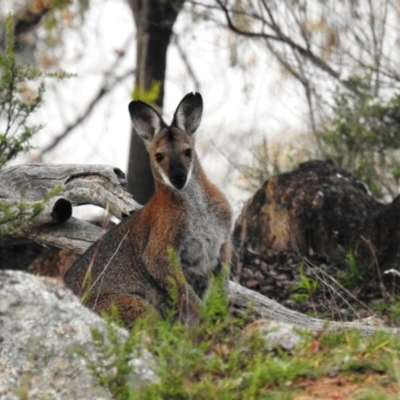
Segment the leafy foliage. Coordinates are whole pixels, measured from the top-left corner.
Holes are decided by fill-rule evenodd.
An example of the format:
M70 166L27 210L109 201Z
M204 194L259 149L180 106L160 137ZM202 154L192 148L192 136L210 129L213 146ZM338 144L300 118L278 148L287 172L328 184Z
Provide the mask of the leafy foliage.
M358 284L363 281L363 277L360 272L357 261L352 250L350 250L346 258L346 272L341 275L341 281L346 288L353 288Z
M346 375L353 374L356 380L364 374L384 376L386 382L396 382L400 344L398 338L379 333L371 337L364 337L356 330L343 332L318 334L302 333L303 342L290 353L284 351L279 348L272 350L260 336L256 333L248 337L241 335L239 327L232 318L228 317L210 324L206 320L203 325L194 329L153 318L141 321L124 341L118 338L112 321L108 320L108 338L97 332L92 333L97 352L96 356L86 355L89 368L99 385L108 388L117 399L226 399L293 398L294 393L299 390L296 381L306 377L316 378L340 374ZM155 371L158 377L155 381L139 388L135 386L136 382L132 378L133 367L132 360L141 355L145 351L153 356Z
M64 187L61 185L57 185L54 189L50 190L42 200L34 203L28 203L21 201L11 204L4 202L0 204L0 239L6 234L16 230L27 223L34 223L36 218L43 209L46 203L52 198L60 193Z
M6 19L5 48L0 54L0 169L9 161L22 152L30 150L30 138L39 131L40 126L29 124L28 119L42 104L45 87L44 80L53 77L61 79L69 75L63 72L45 73L27 64L20 64L17 60L17 56L15 52L14 28L12 15L8 15ZM48 200L60 192L61 188L57 186L42 201L32 204L28 204L22 201L14 204L0 203L0 238L5 234L20 227L27 222L32 222L41 211ZM31 89L36 85L36 90Z
M370 74L365 76L355 76L347 81L355 90L351 92L338 90L334 100L334 112L332 120L322 129L316 133L323 156L331 159L341 167L350 171L367 184L375 195L381 197L387 194L394 196L398 193L396 189L400 181L400 163L398 157L400 150L400 95L396 94L386 101L377 99L373 94L372 82Z
M147 90L144 88L137 85L134 88L131 95L134 100L139 100L149 104L154 105L160 97L161 92L162 82L157 80L152 80L151 86L149 90Z
M298 303L301 303L305 301L309 301L313 297L313 293L318 289L318 280L309 277L305 274L304 269L304 263L301 263L299 267L299 272L300 282L293 287L293 291L296 292L291 295L291 299Z
M386 381L396 381L400 343L397 337L378 333L371 337L363 337L357 330L332 333L299 333L303 341L289 353L276 345L272 347L265 338L268 331L244 330L244 320L231 317L228 311L228 303L223 291L224 278L215 282L201 313L201 322L198 326L190 327L178 324L172 314L164 321L153 313L137 322L127 338L121 338L113 321L117 320L115 311L112 317L107 317L108 333L103 336L98 330L92 333L96 350L95 354L84 354L88 367L98 384L108 389L118 399L256 399L295 398L294 394L301 388L301 379L343 374L361 374L365 373L386 376ZM134 376L134 360L141 356L148 360L157 377L148 383L139 385Z
M115 310L111 319L108 316L107 333L106 339L98 329L92 329L92 336L93 342L98 351L102 356L102 362L93 362L89 355L83 354L88 359L88 369L98 380L98 384L109 389L113 393L118 395L117 398L126 399L132 398L128 379L129 375L132 371L132 367L128 364L132 358L133 352L138 344L138 340L134 335L130 335L124 342L120 340L115 322L119 319Z
M29 142L33 135L39 131L40 126L28 124L28 118L39 108L43 101L44 85L44 79L50 77L63 78L68 75L62 72L46 73L34 68L28 64L22 64L18 63L16 54L14 50L14 28L12 16L8 15L6 19L6 46L4 52L0 52L0 163L0 168L7 162L21 152L27 151L31 148ZM29 82L32 86L36 83L36 91L29 87Z
M339 166L351 172L366 184L376 197L380 198L387 197L394 198L397 194L400 181L400 94L395 94L387 100L380 99L374 94L373 79L370 73L360 76L354 76L347 80L347 84L352 90L344 89L339 86L334 97L331 117L317 129L315 134L317 139L319 155L326 159L330 159ZM252 165L242 167L241 172L253 188L257 189L265 180L270 173L281 173L276 157L271 157L265 141L253 149L253 160ZM315 157L315 151L311 150L302 155L305 158ZM285 162L291 166L295 164L294 160L287 156ZM299 158L295 161L304 161Z

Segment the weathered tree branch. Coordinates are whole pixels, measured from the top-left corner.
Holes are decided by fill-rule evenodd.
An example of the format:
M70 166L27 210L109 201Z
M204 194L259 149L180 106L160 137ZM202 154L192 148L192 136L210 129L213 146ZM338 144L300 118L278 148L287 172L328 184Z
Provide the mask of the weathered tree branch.
M15 214L22 224L9 235L16 237L27 237L56 247L68 249L79 254L83 253L89 245L97 240L104 231L90 223L72 218L68 221L72 213L72 206L87 204L96 205L108 210L115 216L120 219L141 208L139 204L124 189L126 182L124 173L117 168L99 165L63 165L51 164L47 165L35 164L7 168L0 171L0 204L7 204L7 212ZM35 204L42 202L46 195L57 187L61 187L59 193L46 202L42 210L35 214ZM0 217L4 216L4 211Z
M130 214L141 207L124 188L126 184L125 174L117 168L100 165L72 165L50 164L27 164L7 168L0 171L0 202L14 204L18 202L40 202L52 190L61 185L63 189L57 194L70 201L73 206L88 204L96 205L109 210L111 214L120 219Z
M352 322L345 322L325 321L302 314L296 311L291 310L268 298L256 292L231 281L229 283L229 293L230 301L234 314L238 316L243 316L248 314L249 307L251 311L249 317L254 320L261 319L270 319L292 324L302 329L317 331L336 331L342 329L357 328L364 335L370 335L380 330L388 333L399 334L400 328L392 328L368 325Z
M35 225L27 224L21 228L11 233L11 236L16 237L26 237L45 244L59 248L69 250L77 254L82 254L107 231L91 223L71 217L67 222L56 225L52 224L39 226Z
M12 219L17 218L20 220L28 220L32 226L36 226L40 227L40 225L61 223L66 221L72 216L72 206L71 202L64 198L59 196L55 196L43 204L39 202L27 203L23 203L14 200L3 202L7 204L7 211L0 211L0 222L7 218L7 213L13 217ZM11 230L11 225L8 226Z

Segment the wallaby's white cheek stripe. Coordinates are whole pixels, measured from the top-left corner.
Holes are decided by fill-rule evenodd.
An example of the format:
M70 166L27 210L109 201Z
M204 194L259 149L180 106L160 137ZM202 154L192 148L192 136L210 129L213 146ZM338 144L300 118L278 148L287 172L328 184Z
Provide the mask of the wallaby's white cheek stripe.
M184 187L186 187L190 180L192 176L193 166L193 160L190 165L189 172L188 170L187 177Z
M174 187L170 181L168 177L164 172L158 165L157 167L158 171L164 183L168 186L172 188L174 188Z

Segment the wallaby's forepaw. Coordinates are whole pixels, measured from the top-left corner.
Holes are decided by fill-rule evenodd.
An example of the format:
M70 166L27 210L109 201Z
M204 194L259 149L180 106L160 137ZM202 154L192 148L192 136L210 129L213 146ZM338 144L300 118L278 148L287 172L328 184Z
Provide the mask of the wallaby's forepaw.
M150 306L141 298L137 296L126 294L102 294L97 300L92 310L100 314L103 311L111 314L113 306L117 309L119 318L128 329L132 328L136 320L146 315Z

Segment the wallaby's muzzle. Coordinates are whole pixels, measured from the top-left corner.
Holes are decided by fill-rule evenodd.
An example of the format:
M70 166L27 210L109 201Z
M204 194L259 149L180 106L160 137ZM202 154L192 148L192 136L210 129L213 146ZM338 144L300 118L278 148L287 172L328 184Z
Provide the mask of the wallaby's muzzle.
M170 169L169 177L171 183L176 189L181 190L185 185L187 181L187 173L183 166L181 167L175 167Z

